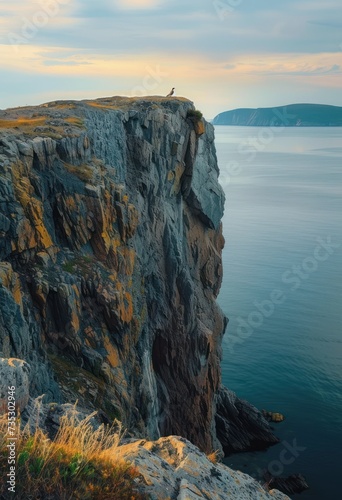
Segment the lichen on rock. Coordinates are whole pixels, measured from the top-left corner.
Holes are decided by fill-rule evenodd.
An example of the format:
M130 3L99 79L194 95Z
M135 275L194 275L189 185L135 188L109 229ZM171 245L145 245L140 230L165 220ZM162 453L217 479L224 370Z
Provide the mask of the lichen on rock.
M221 397L221 343L227 321L216 303L222 277L221 253L224 243L221 226L225 195L219 185L213 126L203 120L190 120L188 112L195 109L193 103L185 99L144 98L136 99L113 97L93 101L55 102L37 107L0 111L0 351L3 358L17 357L30 364L29 389L32 398L46 393L46 401L80 401L90 409L100 409L110 419L119 414L124 426L136 434L154 439L171 434L184 436L206 452L225 446L224 430L229 423L232 408L224 410L224 402L231 401ZM271 432L267 422L262 421L262 433L269 445ZM250 424L256 432L260 423L255 417ZM253 438L244 444L253 447Z

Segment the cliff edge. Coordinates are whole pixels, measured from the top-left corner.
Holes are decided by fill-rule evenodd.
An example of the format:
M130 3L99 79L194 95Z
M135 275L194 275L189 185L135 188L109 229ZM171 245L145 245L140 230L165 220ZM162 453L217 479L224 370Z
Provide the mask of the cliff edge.
M114 97L90 101L59 101L37 106L0 111L0 369L3 376L15 380L18 386L19 408L24 409L29 399L45 393L45 401L77 403L83 408L99 410L105 422L118 418L137 436L153 439L173 434L183 436L206 452L223 448L226 453L262 447L277 442L268 424L256 409L221 386L221 343L227 321L216 303L222 276L221 250L224 244L220 222L224 206L224 193L219 185L213 126L197 116L192 102L185 99L146 98L136 99Z

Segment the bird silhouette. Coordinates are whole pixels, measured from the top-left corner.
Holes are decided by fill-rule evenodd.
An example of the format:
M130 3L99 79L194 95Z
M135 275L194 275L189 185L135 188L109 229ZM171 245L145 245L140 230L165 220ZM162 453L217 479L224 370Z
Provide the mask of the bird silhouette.
M165 97L170 97L174 94L175 88L172 88L172 89L168 95Z

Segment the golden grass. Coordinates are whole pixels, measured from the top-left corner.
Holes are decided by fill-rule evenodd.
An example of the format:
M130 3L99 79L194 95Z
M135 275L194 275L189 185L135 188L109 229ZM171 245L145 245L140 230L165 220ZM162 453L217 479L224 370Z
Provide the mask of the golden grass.
M32 434L27 427L20 430L16 444L17 463L16 468L16 488L15 499L20 500L38 499L61 500L143 500L145 497L137 492L136 485L137 471L128 463L118 457L117 451L122 434L120 425L116 431L112 428L102 425L95 431L91 422L94 413L83 420L79 421L74 410L68 415L61 418L59 431L53 441L39 428ZM1 477L5 479L8 472L7 423L5 416L0 418L0 469ZM2 481L0 485L0 496L5 499L14 498L13 493L8 491L6 481Z
M220 453L219 450L216 450L207 455L208 460L212 463L215 464L217 464L219 461L219 457Z
M169 101L171 99L161 96L151 96L133 97L129 97L113 96L115 97L101 98L101 99L85 101L87 105L97 108L104 109L118 110L122 109L123 110L130 109L136 105L140 103L144 103L149 102L157 108L158 104ZM170 98L177 101L186 102L191 102L188 98L181 97Z
M77 166L66 162L62 162L66 170L70 173L76 176L81 180L85 182L89 182L92 178L93 176L93 172L92 168L88 165L84 164Z
M0 128L4 129L19 128L25 129L29 128L31 130L39 126L46 126L49 119L53 119L53 116L49 117L45 116L39 117L20 117L14 120L0 119ZM76 117L66 117L62 119L69 124L78 127L83 127L83 119ZM56 131L60 131L61 127L59 126L54 127Z
M32 118L26 118L22 117L15 120L3 120L5 119L0 120L0 128L12 128L19 127L21 128L37 126L42 126L46 124L46 117Z

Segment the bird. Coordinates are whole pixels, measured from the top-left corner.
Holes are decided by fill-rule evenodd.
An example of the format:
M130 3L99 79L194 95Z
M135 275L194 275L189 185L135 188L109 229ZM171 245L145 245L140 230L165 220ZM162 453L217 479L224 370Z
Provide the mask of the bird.
M174 94L175 88L172 88L172 89L168 95L165 97L170 97Z

